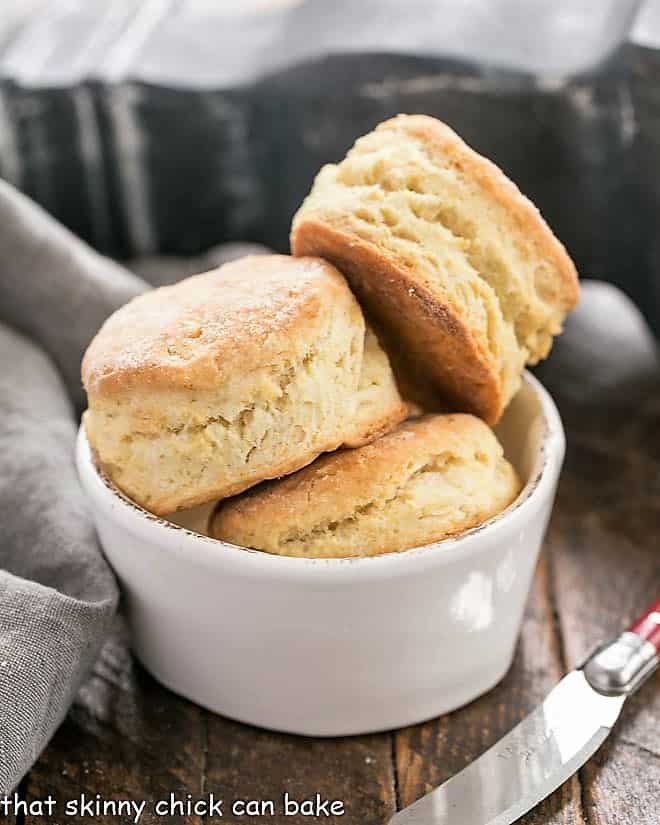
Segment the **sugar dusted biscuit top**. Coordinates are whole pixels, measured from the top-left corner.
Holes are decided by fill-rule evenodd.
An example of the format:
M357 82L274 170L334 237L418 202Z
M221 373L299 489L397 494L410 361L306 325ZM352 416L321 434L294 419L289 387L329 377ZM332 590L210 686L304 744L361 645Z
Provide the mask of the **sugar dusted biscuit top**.
M317 258L296 260L284 255L259 255L244 258L170 286L151 291L135 298L108 319L90 345L83 360L82 377L88 396L105 395L135 387L153 387L210 389L241 372L299 352L318 335L328 313L328 304L335 304L351 325L363 326L360 310L347 289L343 277L329 264Z
M480 523L507 507L519 493L520 483L493 432L479 418L463 414L431 415L404 423L398 429L359 449L342 451L325 456L292 476L265 485L220 505L212 525L215 538L281 555L309 557L336 557L365 556L398 551L451 537Z
M546 356L565 316L579 297L574 265L535 207L493 163L476 153L442 122L423 115L400 116L379 125L373 132L359 139L343 161L323 168L293 222L291 244L294 255L319 255L336 264L386 335L389 352L405 365L408 383L433 386L457 409L475 413L493 425L517 389L523 367Z
M398 392L389 363L374 334L366 328L363 315L342 274L321 259L297 259L286 256L255 256L225 265L219 269L143 295L121 308L104 324L85 355L81 370L90 405L83 418L88 439L105 471L123 492L154 513L163 514L238 493L265 479L285 475L308 464L321 453L346 444L361 445L394 427L408 412Z

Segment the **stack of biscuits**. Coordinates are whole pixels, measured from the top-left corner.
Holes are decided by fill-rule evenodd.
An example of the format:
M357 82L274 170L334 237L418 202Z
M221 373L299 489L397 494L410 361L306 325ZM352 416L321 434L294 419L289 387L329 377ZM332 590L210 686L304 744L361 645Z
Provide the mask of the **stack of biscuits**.
M476 526L512 504L521 484L492 430L519 387L524 367L546 356L579 292L574 264L533 205L495 165L469 148L448 126L428 116L401 116L385 122L359 140L339 164L323 167L292 223L291 255L251 256L136 298L108 319L88 348L81 370L89 404L83 423L98 464L123 493L158 516L217 500L210 533L223 541L282 555L313 557L368 556L429 544Z

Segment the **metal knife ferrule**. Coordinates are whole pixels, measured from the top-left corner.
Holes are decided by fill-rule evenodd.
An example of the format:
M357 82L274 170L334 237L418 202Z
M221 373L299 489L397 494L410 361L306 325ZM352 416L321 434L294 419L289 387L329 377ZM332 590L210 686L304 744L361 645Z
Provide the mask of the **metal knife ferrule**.
M511 825L576 772L602 745L618 718L626 700L660 664L660 597L620 635L596 649L579 668L568 673L553 689L539 706L476 760L442 785L394 815L388 825Z
M591 687L600 693L611 696L628 695L636 691L656 668L659 658L654 645L633 632L626 631L614 640L598 648L582 666L583 672Z

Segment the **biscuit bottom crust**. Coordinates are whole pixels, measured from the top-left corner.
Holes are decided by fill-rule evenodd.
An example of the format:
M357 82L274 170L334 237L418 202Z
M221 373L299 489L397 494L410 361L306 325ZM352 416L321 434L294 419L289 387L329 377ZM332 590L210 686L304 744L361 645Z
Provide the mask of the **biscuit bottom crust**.
M476 414L493 425L519 387L524 363L534 364L549 353L553 336L559 333L564 316L578 299L577 278L573 264L536 209L498 168L468 147L449 127L431 117L402 115L384 123L358 141L339 164L324 166L292 223L291 244L293 255L319 255L334 264L349 280L358 298L386 336L384 341L396 365L403 359L409 384L433 385L455 409Z
M221 504L214 519L211 532L218 539L279 555L326 558L368 556L400 551L442 540L477 526L506 508L518 495L521 485L514 469L504 457L502 448L492 431L475 416L461 414L429 416L402 424L397 430L364 447L324 456L291 477L263 485L248 494Z

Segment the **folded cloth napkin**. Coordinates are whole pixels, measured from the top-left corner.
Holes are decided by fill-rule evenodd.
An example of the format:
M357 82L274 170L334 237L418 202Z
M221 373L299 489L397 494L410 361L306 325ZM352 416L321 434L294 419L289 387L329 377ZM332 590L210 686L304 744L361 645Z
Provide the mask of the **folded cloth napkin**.
M105 318L120 305L149 287L145 281L91 249L14 188L0 180L0 468L0 796L13 789L38 756L67 711L109 630L118 599L115 580L101 553L74 466L74 445L78 413L85 403L79 375L82 353ZM226 244L192 260L151 259L143 269L152 283L170 282L248 253L268 251L255 245Z
M94 252L10 186L0 181L0 322L0 355L0 698L0 796L14 788L39 754L65 714L96 655L115 611L118 595L115 580L100 551L74 465L73 452L77 423L75 410L84 401L78 372L82 353L103 319L120 304L147 288L147 284L118 265Z
M0 794L8 792L29 768L64 715L96 653L116 605L117 593L113 576L101 557L73 463L72 452L76 429L72 406L59 376L47 356L21 335L0 326L0 455L0 522L2 526L0 553Z
M7 183L0 180L0 320L22 332L46 351L54 361L78 410L85 404L80 378L80 361L89 342L107 316L128 300L146 289L147 284L113 261L98 254L52 218L43 210Z

